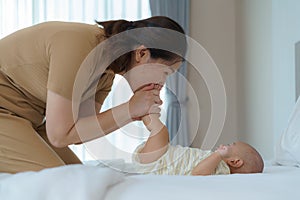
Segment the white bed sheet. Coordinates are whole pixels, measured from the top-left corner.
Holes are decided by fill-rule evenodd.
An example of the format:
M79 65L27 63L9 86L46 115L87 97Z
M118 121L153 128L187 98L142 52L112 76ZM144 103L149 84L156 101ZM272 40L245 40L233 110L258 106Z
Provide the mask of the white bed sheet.
M79 165L70 165L42 170L38 172L25 172L14 174L0 174L0 200L102 200L107 192L109 187L124 179L124 175L108 168Z
M283 166L269 166L265 168L264 173L260 174L242 174L226 175L204 176L169 176L147 175L124 175L102 166L91 166L75 165L43 170L40 172L30 172L20 173L12 175L8 174L0 174L0 199L3 200L100 200L152 200L160 199L169 200L187 200L191 199L210 200L269 200L300 200L300 195L299 185L300 177L300 168Z
M267 166L263 174L237 174L227 175L205 176L168 176L146 175L140 175L128 176L121 182L114 186L107 192L105 200L152 200L156 199L179 200L197 199L204 200L219 200L223 199L228 200L300 200L300 168L279 166Z

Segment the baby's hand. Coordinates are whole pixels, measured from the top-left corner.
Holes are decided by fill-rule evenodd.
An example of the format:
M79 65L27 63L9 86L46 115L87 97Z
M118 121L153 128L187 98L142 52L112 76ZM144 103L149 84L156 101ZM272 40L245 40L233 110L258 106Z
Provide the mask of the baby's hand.
M221 155L222 159L230 157L229 156L229 151L228 146L225 145L221 145L217 148L216 152L217 152Z
M155 128L156 125L157 127L157 124L161 123L159 119L160 115L161 114L151 114L144 116L142 119L142 120L144 124L149 130L150 131Z
M147 128L150 124L151 122L151 117L149 115L145 115L147 116L142 117L142 121Z
M158 114L151 114L144 116L142 119L144 124L151 133L153 135L159 132L164 126L164 124L160 121L159 117L161 116Z

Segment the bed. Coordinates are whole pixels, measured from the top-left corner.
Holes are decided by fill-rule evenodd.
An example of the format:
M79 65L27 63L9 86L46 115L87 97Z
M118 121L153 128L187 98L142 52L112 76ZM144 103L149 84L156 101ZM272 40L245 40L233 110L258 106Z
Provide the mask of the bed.
M239 174L231 175L222 175L201 177L181 176L157 176L153 175L133 176L126 177L125 180L110 188L106 195L106 200L133 200L141 199L145 200L162 199L181 199L208 199L212 200L227 199L259 200L285 200L300 199L300 195L297 190L299 189L298 183L300 179L300 169L295 167L270 166L266 168L265 172L262 174L251 174L243 175Z
M300 179L300 168L296 167L288 166L268 165L262 174L239 174L227 175L205 176L169 176L147 175L134 175L121 173L107 167L99 166L71 165L69 166L61 167L43 170L39 172L26 172L13 175L9 174L0 174L0 199L3 200L128 200L179 199L202 199L217 200L221 199L266 200L296 200L300 199L299 187L298 183Z
M96 162L98 164L72 165L48 169L37 172L26 172L14 174L0 174L0 199L3 200L137 200L170 199L174 200L191 199L220 200L220 199L241 200L300 200L300 195L298 182L300 181L300 99L298 99L290 118L286 129L276 145L275 159L269 162L265 161L265 167L263 173L257 174L240 174L205 176L173 176L141 175L125 173L121 172L130 169L130 164L119 160L115 160Z

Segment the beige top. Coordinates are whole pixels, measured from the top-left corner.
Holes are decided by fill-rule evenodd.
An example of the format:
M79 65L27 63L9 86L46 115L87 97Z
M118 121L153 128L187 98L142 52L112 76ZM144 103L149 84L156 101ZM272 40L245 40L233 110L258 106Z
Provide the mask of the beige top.
M160 158L154 162L146 164L142 164L139 162L138 153L141 149L143 147L144 143L139 145L135 151L133 155L133 161L136 165L136 171L139 173L149 174L166 175L191 175L192 171L201 161L207 157L212 154L212 151L206 150L202 150L198 148L183 147L179 145L173 146L169 145L167 152ZM213 174L215 175L224 174L230 174L230 170L228 165L223 161L221 161L215 170Z
M77 73L83 61L87 56L99 43L105 39L104 34L104 30L95 25L69 22L45 22L18 31L0 40L0 71L10 79L13 83L17 85L19 89L31 95L35 98L44 103L45 108L47 89L57 93L62 96L71 100L74 82ZM110 70L106 70L100 79L98 83L96 95L96 101L102 104L111 89L114 77L114 73Z

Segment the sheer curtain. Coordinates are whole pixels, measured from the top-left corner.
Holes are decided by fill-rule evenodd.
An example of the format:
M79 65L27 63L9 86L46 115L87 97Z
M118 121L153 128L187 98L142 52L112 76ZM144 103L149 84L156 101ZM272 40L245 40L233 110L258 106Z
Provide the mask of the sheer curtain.
M150 9L148 0L62 0L0 0L0 39L17 30L39 23L47 21L73 21L94 24L94 20L105 21L105 20L118 19L135 20L150 17ZM142 125L141 123L133 123L109 135L103 142L103 145L98 150L108 152L101 157L105 159L118 158L122 158L126 160L130 160L129 154L125 154L119 153L113 149L106 151L107 143L110 143L125 152L132 152L139 143L146 138L148 133ZM120 76L116 76L111 93L105 101L102 107L102 111L119 104L129 99L132 94L130 88ZM78 155L80 159L84 161L94 159L93 155L82 145L71 145L72 150Z
M185 79L187 72L187 63L184 63L179 70L179 73L176 73L168 78L166 84L168 89L167 92L167 114L166 125L169 131L171 143L175 145L179 144L183 146L189 146L190 144L188 131L187 120L187 100L188 100L186 92L187 88ZM190 0L149 0L152 15L161 15L169 17L174 20L178 22L184 29L187 35L189 32L189 18Z
M43 0L0 0L0 38L14 31L40 22L57 20L66 21L72 21L90 23L94 23L94 19L101 20L117 19L124 18L130 20L145 18L150 16L150 12L148 0L132 0L128 1L124 0L49 0L51 1Z

